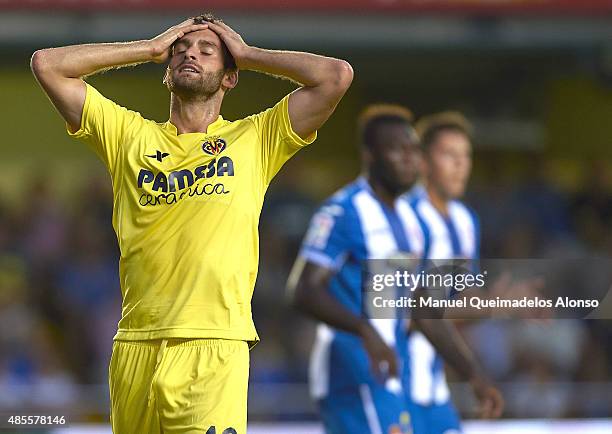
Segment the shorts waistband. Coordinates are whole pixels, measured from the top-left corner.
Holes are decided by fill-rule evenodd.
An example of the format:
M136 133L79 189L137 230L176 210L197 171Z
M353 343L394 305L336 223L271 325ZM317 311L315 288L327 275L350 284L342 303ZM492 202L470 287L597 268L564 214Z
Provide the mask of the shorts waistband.
M165 347L182 347L205 346L216 346L231 343L246 343L245 341L211 338L170 338L166 339L157 339L133 341L131 340L114 340L118 343L136 346L155 347L160 347L163 343Z

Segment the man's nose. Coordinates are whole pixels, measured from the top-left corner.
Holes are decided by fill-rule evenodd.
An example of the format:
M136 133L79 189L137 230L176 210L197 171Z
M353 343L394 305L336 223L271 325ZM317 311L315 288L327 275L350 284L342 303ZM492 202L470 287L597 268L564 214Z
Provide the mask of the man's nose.
M192 47L189 47L185 52L185 57L191 59L196 59L196 49Z

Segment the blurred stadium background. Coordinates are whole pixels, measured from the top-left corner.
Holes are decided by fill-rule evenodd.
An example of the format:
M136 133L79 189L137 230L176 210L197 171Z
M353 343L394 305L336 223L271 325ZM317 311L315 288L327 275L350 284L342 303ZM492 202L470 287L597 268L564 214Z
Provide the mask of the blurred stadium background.
M85 42L148 39L188 16L210 9L241 33L248 43L268 48L307 50L345 58L355 67L355 83L315 143L289 162L270 188L261 222L261 266L253 303L255 321L263 341L252 352L250 415L254 433L317 433L316 414L306 389L306 368L314 326L284 305L284 283L311 214L319 201L359 173L354 119L366 103L388 101L408 105L417 116L444 109L461 109L476 125L475 167L467 201L480 213L483 224L483 257L544 258L560 252L579 257L612 257L612 0L262 0L253 3L242 0L0 0L0 83L2 131L0 161L0 414L66 413L74 423L95 425L56 432L111 432L104 424L108 419L107 365L120 311L116 240L112 231L110 182L102 166L84 144L69 139L29 71L29 56L37 48ZM502 422L469 422L467 433L612 432L612 323L608 321L558 320L549 325L510 321L490 321L462 326L462 331L506 396L507 408ZM163 66L146 65L97 76L91 81L110 98L160 122L167 119L168 93L161 83ZM269 107L293 87L287 82L245 71L224 105L223 116L234 119ZM452 381L454 399L466 418L473 417L472 398L466 385Z

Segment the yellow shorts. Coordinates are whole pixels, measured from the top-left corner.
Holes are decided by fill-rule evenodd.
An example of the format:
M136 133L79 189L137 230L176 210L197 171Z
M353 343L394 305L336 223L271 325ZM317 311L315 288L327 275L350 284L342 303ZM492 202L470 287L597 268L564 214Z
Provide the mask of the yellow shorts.
M114 341L109 370L109 380L111 404L111 422L113 434L246 434L248 373L249 369L249 350L247 342L216 339L165 339L146 341Z

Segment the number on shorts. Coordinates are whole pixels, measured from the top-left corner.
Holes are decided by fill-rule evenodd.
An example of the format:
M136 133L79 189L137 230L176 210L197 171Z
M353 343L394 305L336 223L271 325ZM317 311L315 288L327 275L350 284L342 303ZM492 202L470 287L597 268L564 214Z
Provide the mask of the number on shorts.
M221 433L224 434L237 434L237 431L233 428L229 427L231 428L227 428ZM216 428L215 426L211 426L207 431L206 434L216 434Z

